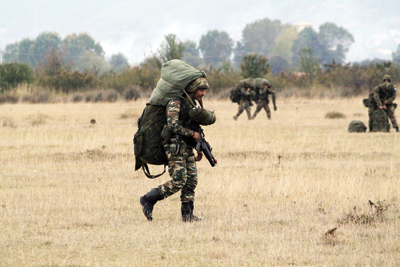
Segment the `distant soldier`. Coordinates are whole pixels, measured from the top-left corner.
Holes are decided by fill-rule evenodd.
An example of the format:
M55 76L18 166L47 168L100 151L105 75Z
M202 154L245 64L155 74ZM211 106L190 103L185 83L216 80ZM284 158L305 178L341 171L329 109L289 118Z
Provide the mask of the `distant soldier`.
M239 106L238 112L233 118L235 121L239 117L245 109L249 120L251 120L251 111L250 107L253 105L251 101L251 98L255 95L254 90L254 82L252 78L246 78L248 79L241 80L236 87L236 91L240 94L240 98L238 102Z
M257 106L255 111L252 117L252 119L254 119L260 111L264 108L267 114L268 119L271 119L271 112L268 105L269 103L269 97L268 95L272 94L272 100L274 108L274 112L275 111L277 110L275 93L271 88L272 86L270 82L266 79L260 79L259 83L257 80L260 78L256 78L256 91L258 91L258 99L256 102Z
M392 102L396 99L396 89L391 82L391 78L388 74L383 77L383 84L378 86L373 89L372 98L370 101L369 110L369 127L370 131L374 131L373 126L373 120L372 115L375 110L378 109L386 111L387 116L390 120L392 124L393 128L395 128L397 133L399 131L399 127L396 121L394 113L395 109L398 106Z

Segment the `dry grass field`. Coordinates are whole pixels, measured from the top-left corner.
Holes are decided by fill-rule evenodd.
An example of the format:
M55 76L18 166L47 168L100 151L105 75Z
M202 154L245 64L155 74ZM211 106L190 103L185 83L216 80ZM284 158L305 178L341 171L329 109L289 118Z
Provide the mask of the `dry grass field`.
M236 122L231 118L237 111L237 105L226 101L205 100L205 106L216 111L217 121L215 125L204 127L206 138L213 147L213 154L218 160L218 166L212 168L205 159L198 163L199 183L196 191L195 214L204 218L203 222L188 224L181 223L179 193L156 204L152 222L148 222L142 213L138 198L152 188L169 179L168 174L153 180L146 178L142 172L135 172L132 139L136 129L136 121L146 101L90 104L5 104L0 107L0 266L400 266L400 134L393 131L389 133L347 133L347 127L352 119L368 122L367 109L361 104L361 98L336 100L278 99L278 111L272 111L272 120L267 120L264 110L251 122L243 113ZM342 112L347 117L338 119L326 119L325 114L332 111Z

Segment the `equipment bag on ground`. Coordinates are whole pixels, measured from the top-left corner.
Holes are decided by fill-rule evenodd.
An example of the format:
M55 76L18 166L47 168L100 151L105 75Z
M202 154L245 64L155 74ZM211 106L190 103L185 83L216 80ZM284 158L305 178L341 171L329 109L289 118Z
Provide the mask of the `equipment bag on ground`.
M348 127L348 130L350 133L355 132L366 132L367 128L363 122L358 120L355 120L351 121Z

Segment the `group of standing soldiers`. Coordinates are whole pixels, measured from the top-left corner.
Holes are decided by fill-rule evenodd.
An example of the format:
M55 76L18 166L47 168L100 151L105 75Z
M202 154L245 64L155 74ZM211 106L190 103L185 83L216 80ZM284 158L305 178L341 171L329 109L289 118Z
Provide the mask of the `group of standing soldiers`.
M277 110L275 92L271 89L272 85L267 79L259 78L247 78L239 82L234 90L240 95L238 101L239 107L238 112L233 118L235 121L242 114L245 109L249 120L254 119L260 111L264 108L267 114L268 119L271 119L271 112L269 106L269 95L272 95L272 100L275 112ZM250 107L254 104L252 103L253 99L256 103L256 109L252 117L251 115L251 109Z

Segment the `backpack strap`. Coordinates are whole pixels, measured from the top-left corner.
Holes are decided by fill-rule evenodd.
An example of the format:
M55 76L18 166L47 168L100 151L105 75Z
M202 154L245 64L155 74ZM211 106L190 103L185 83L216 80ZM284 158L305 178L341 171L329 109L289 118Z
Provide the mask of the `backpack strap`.
M153 179L158 177L162 175L166 172L166 166L164 163L164 170L161 174L155 175L151 175L147 164L143 162L142 163L142 167L143 171L147 178Z

